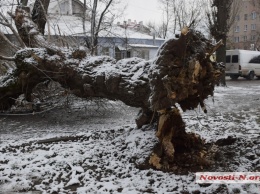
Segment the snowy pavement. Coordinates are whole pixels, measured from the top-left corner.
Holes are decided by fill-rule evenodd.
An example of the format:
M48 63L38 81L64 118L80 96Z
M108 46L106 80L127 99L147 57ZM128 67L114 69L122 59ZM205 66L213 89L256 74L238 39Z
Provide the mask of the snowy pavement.
M0 116L0 123L0 193L6 194L11 193L94 193L100 194L111 193L127 193L131 194L146 193L216 193L260 193L260 184L196 184L194 172L182 175L148 169L142 170L137 168L138 164L142 164L149 155L157 140L154 134L156 129L136 129L134 122L138 109L125 106L121 103L108 101L99 104L99 109L91 102L76 102L67 109L53 110L43 115L19 116ZM214 98L210 97L206 103L208 111L206 116L200 109L182 113L187 126L187 130L200 134L208 143L221 141L229 136L237 141L233 144L227 145L219 143L219 154L215 162L209 170L217 172L242 172L249 172L260 171L260 80L249 81L242 79L236 81L227 80L228 88L217 87L215 93Z

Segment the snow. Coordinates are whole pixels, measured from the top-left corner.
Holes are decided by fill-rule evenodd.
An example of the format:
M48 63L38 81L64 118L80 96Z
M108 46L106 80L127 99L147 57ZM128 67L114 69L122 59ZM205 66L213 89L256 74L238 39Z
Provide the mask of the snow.
M109 102L110 110L106 115L100 116L98 112L93 112L95 106L90 104L76 101L73 107L79 112L69 113L61 113L61 116L48 114L49 121L44 122L40 117L38 121L26 123L24 119L16 121L12 118L7 122L5 118L0 117L1 122L5 128L1 129L0 184L1 191L8 192L29 191L33 188L44 193L50 193L54 192L63 193L145 193L153 192L158 193L180 193L184 191L191 193L198 190L202 193L211 193L220 187L217 183L202 187L194 182L194 172L183 176L151 169L141 170L135 166L144 162L145 158L149 156L154 145L157 141L155 134L155 129L136 129L133 118L137 111L124 106L117 102ZM246 87L237 85L226 88L216 87L213 103L211 98L206 102L210 114L206 115L200 110L185 112L183 116L187 126L187 130L200 134L208 143L229 136L245 139L245 145L240 146L240 152L246 153L244 157L235 158L241 165L227 164L235 172L252 171L252 164L259 162L259 157L251 161L246 158L259 149L259 145L254 145L250 142L259 140L260 125L259 120L259 97L257 97L260 92L259 81L255 81L256 85ZM225 184L230 194L239 189L241 193L259 193L259 184ZM64 141L49 143L36 143L45 139L67 135L79 138L71 141ZM69 124L63 121L52 122L52 118L59 121L58 117L66 117L70 120ZM77 109L87 105L87 113ZM215 171L221 171L222 167L218 167ZM241 99L249 98L241 103ZM10 133L11 128L17 128ZM94 115L89 115L92 111Z
M13 73L11 72L10 72L6 75L0 76L0 87L5 87L10 85L14 83L15 83L15 78L10 78L9 74L10 75Z
M134 47L148 48L158 48L158 46L153 45L139 44L129 44L129 46Z
M50 26L51 26L50 30L50 34L53 35L59 35L58 26L62 35L70 35L74 36L83 35L82 20L80 17L72 16L52 16L50 19ZM99 33L99 37L124 37L136 39L153 39L153 36L152 36L142 33L129 29L125 29L120 27L116 25L113 25L111 29L104 30ZM91 22L87 21L85 23L86 29L90 29L90 23ZM155 38L158 40L163 40L165 39L159 38ZM91 32L87 31L86 33L88 34ZM46 30L46 34L48 33ZM150 45L147 46L151 47Z

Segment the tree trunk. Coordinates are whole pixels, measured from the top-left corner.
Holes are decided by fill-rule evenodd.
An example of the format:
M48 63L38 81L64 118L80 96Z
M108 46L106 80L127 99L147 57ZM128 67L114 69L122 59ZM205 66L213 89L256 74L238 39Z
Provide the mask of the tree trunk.
M95 35L97 29L96 28L96 23L97 7L98 1L96 0L94 0L93 5L91 17L91 46L90 50L92 56L93 54L94 56L96 48L96 44L94 44L98 41L96 40L97 38Z
M223 62L224 66L226 63L226 39L222 39L223 41L223 45L219 47L219 48L216 52L216 61L221 62ZM225 86L224 87L226 86L226 77L224 72L221 76L220 82L221 86Z
M225 66L226 60L226 45L227 35L230 28L231 24L229 24L230 16L233 0L213 0L212 7L213 7L217 8L212 12L213 21L212 21L209 16L210 29L212 36L218 41L222 40L223 42L223 46L222 46L217 50L216 54L216 58L218 62L222 62ZM221 81L220 81L222 86L226 86L225 73L221 76Z
M62 50L56 47L48 45L40 33L28 34L32 29L36 30L23 10L17 9L15 18L15 22L18 27L24 41L30 40L30 44L42 48L29 48L18 51L15 56L15 62L18 68L0 79L0 107L2 110L10 107L18 96L24 93L29 101L32 89L39 83L49 79L59 82L64 87L69 88L72 93L81 98L98 97L121 101L130 106L142 108L142 112L137 121L138 127L150 123L153 118L159 117L158 130L156 134L162 146L162 154L159 156L153 153L149 163L160 170L164 165L158 160L154 160L154 156L162 158L167 161L172 161L175 156L175 151L181 147L184 148L188 146L194 147L197 141L193 136L188 135L185 131L185 126L178 109L175 104L179 104L183 111L196 108L199 104L206 113L206 110L203 102L209 95L213 95L214 86L218 81L223 69L217 64L210 61L210 57L221 44L213 45L200 33L187 28L183 29L179 39L170 39L161 47L155 60L150 62L135 58L116 62L112 57L86 57L85 51L77 50L72 51ZM179 140L185 140L185 143Z
M36 0L34 4L34 6L32 12L32 19L34 23L38 26L39 30L42 34L44 34L45 26L47 19L47 10L49 6L50 0Z

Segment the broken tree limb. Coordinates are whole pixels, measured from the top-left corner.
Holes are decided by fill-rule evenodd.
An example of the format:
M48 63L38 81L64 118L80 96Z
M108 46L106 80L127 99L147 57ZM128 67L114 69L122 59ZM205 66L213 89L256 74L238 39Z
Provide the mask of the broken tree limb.
M0 17L6 22L1 22L1 24L8 27L13 33L19 42L21 47L24 48L26 47L24 43L17 32L12 25L7 19L4 15L5 14L0 13ZM11 16L12 14L10 12L6 12Z
M3 60L10 61L14 61L15 59L15 57L9 57L0 55L0 59Z
M59 51L59 48L55 46L50 44L46 41L44 36L40 33L37 25L32 21L30 13L29 13L20 7L17 7L15 13L15 15L11 15L15 22L15 24L19 34L19 36L24 45L28 46L26 47L44 48L48 49L50 51L55 53Z
M216 43L216 44L212 49L207 55L209 57L214 54L219 47L223 45L223 41L221 40Z
M12 50L16 51L20 49L19 47L14 44L0 31L0 36L12 49Z

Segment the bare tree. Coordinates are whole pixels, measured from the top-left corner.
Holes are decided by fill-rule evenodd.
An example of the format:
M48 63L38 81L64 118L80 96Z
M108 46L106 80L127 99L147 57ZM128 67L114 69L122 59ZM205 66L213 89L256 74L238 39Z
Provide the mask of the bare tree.
M98 38L101 31L109 31L111 28L115 20L119 17L122 12L115 12L114 8L115 7L113 6L120 2L117 0L105 0L101 1L95 0L90 0L87 4L84 0L84 5L88 5L91 9L90 22L91 22L90 33L86 40L87 46L90 50L91 55L97 55Z
M162 12L162 18L160 23L148 22L147 26L151 29L152 33L157 36L164 39L168 38L170 33L171 33L175 34L176 30L176 19L175 15L176 11L175 0L158 0L160 9Z
M83 9L84 7L82 19L83 27L83 32L85 36L86 34L86 25L85 27L86 15L87 5L86 0L84 0L83 5L84 3Z
M150 21L146 24L147 26L150 30L151 34L155 36L160 38L164 38L164 39L167 37L163 35L168 33L166 32L163 24L157 24L153 22Z
M174 12L172 12L172 9L175 9L175 7L173 3L175 1L167 0L159 0L159 1L161 5L161 9L163 13L162 14L162 23L159 28L159 32L161 33L161 37L165 39L167 36L168 31L169 31L171 26L170 25L172 21ZM175 30L174 31L175 33Z
M177 7L177 10L176 8L174 9L175 15L179 29L183 28L185 26L189 26L193 28L195 28L199 26L199 25L202 21L204 17L205 11L204 13L206 2L205 0L199 0L195 1L191 0L178 1L176 0L175 3L175 7Z
M207 13L209 25L210 33L216 40L217 41L221 40L223 41L223 45L217 50L216 55L216 60L219 62L223 62L223 64L225 64L226 58L226 48L227 36L231 26L232 26L235 20L235 18L239 10L240 5L241 1L229 0L212 0L210 1L211 5L211 11ZM221 84L226 87L225 74L222 75Z
M198 28L203 22L204 17L205 13L204 11L207 4L206 1L208 0L196 0L198 1L190 0L158 0L161 6L162 16L162 22L159 24L154 24L150 22L149 22L148 26L155 31L158 36L163 38L167 38L167 34L175 34L177 30L181 30L183 27L188 26L194 29Z

